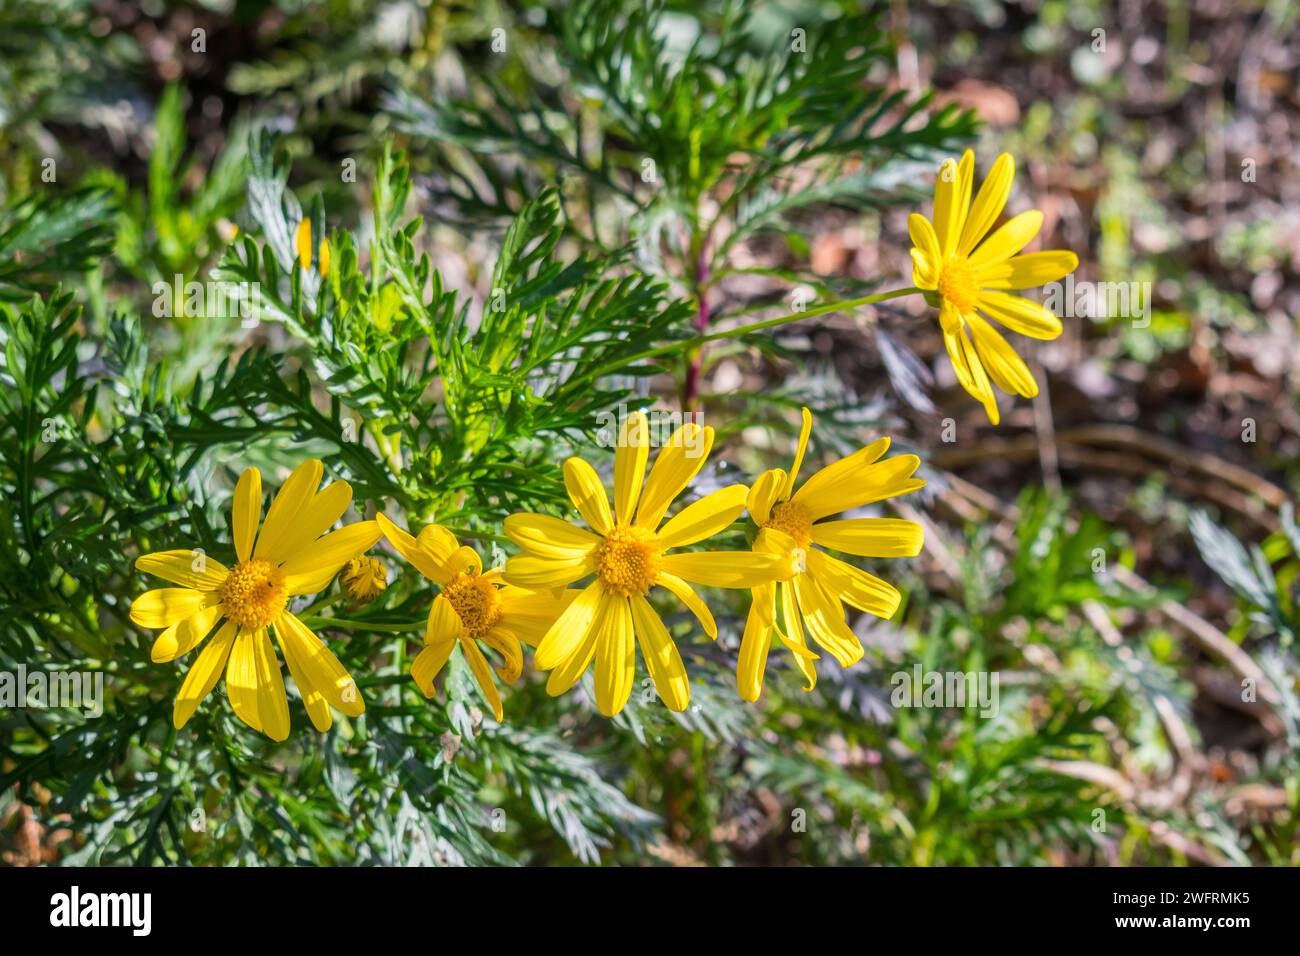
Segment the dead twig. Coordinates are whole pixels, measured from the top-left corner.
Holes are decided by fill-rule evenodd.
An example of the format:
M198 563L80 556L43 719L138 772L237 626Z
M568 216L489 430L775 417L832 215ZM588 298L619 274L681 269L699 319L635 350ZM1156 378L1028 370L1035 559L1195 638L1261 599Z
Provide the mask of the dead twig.
M1211 454L1192 452L1160 436L1125 425L1086 425L1055 433L1053 456L1067 466L1083 465L1140 476L1155 470L1152 460L1166 465L1171 484L1188 493L1207 498L1250 519L1271 532L1277 529L1274 513L1288 500L1287 492L1246 469ZM1042 434L984 441L975 448L937 450L931 457L932 463L949 470L992 459L1027 460L1042 456ZM1200 482L1188 476L1188 472L1201 476Z

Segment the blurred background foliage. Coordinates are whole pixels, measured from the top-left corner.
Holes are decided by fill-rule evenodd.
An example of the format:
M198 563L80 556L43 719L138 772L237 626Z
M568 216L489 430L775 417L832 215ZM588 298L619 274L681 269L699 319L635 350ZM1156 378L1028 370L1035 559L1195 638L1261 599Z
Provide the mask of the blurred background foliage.
M1296 864L1300 703L1296 695L1297 457L1300 57L1294 4L1276 0L668 3L582 2L0 0L0 669L104 670L105 716L33 708L0 710L0 852L5 863L1044 864ZM148 662L149 638L126 621L137 553L172 546L223 551L232 481L250 463L277 474L313 454L356 488L359 508L450 525L495 562L505 554L498 521L513 509L565 509L557 463L575 451L602 463L600 414L644 406L699 409L721 438L697 491L787 463L800 404L818 416L811 455L827 460L886 432L926 462L927 491L896 506L928 528L924 554L876 568L907 595L894 621L852 620L868 654L854 669L820 668L815 692L775 660L759 705L737 700L733 670L745 599L714 592L720 640L706 645L682 614L669 619L692 674L692 709L671 716L646 687L614 722L598 717L587 691L552 700L530 672L508 696L504 726L482 713L468 675L453 661L440 696L426 702L406 674L430 594L389 553L390 587L378 602L313 617L367 694L368 713L317 736L293 701L294 735L276 746L236 721L218 692L180 734L168 720L181 669ZM932 315L917 298L699 345L691 335L910 282L905 215L925 206L937 160L969 144L985 166L1003 149L1019 162L1012 207L1045 210L1044 246L1077 250L1080 281L1150 284L1139 319L1070 308L1063 337L1032 352L1043 393L992 429L956 385ZM922 669L998 673L999 712L893 706L893 674ZM156 309L160 287L198 281L256 284L260 324L229 310ZM330 273L296 267L292 237L303 217L333 251Z

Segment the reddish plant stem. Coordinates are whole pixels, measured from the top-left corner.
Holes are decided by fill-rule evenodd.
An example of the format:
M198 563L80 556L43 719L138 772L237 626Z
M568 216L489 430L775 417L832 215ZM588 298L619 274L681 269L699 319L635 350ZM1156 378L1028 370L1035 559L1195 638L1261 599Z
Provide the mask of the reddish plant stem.
M693 325L697 333L701 335L707 331L710 321L710 314L707 300L709 272L706 240L701 246L698 252L694 284L698 307ZM704 345L692 351L686 378L683 403L683 411L697 412L699 387Z

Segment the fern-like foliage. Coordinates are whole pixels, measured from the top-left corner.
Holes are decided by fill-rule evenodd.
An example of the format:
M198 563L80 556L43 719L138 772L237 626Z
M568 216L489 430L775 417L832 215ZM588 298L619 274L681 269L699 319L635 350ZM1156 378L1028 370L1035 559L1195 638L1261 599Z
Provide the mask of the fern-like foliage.
M0 301L18 302L28 298L33 292L50 291L55 285L89 269L107 253L114 239L107 221L113 209L112 199L104 189L85 187L66 192L40 192L0 210Z
M625 240L623 227L608 224L616 216L638 240L639 263L669 276L699 299L732 272L731 254L738 245L765 233L787 234L803 214L830 206L854 210L909 201L914 195L900 186L929 170L936 154L968 138L974 120L950 107L931 112L929 96L914 97L876 82L872 74L888 58L888 43L877 12L799 25L777 35L761 33L747 4L704 5L693 18L668 14L662 3L583 0L554 12L547 22L562 75L533 75L526 95L514 94L489 71L465 97L421 96L402 86L386 100L399 125L441 158L430 188L448 213L472 221L512 215L548 179L572 180L564 191L567 226L589 243L616 248ZM795 269L761 270L777 281L805 281L821 292L844 292L854 284Z
M352 480L360 499L405 505L411 518L494 527L506 509L553 507L563 496L555 448L590 439L597 409L638 398L594 369L612 366L623 383L640 372L624 358L668 337L682 310L655 277L618 274L622 258L561 258L557 197L544 191L506 232L493 278L494 296L480 305L451 292L414 243L421 223L402 219L410 183L403 159L386 154L379 161L375 216L379 231L362 275L351 232L330 230L335 265L324 277L297 264L291 241L303 212L261 138L249 188L249 209L258 226L227 251L213 281L244 284L255 312L205 315L233 342L287 329L298 342L287 359L255 345L190 378L150 358L144 325L135 316L113 316L98 350L87 351L73 294L64 292L0 307L0 456L4 670L38 661L77 672L108 669L103 718L55 709L26 711L5 737L0 793L40 780L85 826L77 861L107 863L242 861L506 862L502 820L540 820L581 860L592 861L613 842L646 838L656 817L620 796L589 756L568 749L542 724L486 729L472 682L459 663L450 664L443 703L428 703L408 681L407 638L419 636L431 596L414 581L399 581L377 604L343 615L303 613L361 673L372 707L362 721L291 743L294 786L283 786L284 767L216 701L179 735L169 723L176 673L149 662L147 638L127 622L129 598L145 585L132 568L134 555L177 545L228 552L227 509L235 475L246 463L291 464L314 452ZM512 783L496 804L485 803L501 773ZM310 208L323 241L325 216L319 197ZM127 760L135 770L110 780L109 769Z
M487 300L475 302L446 289L439 274L413 244L423 221L402 219L411 183L405 160L386 153L378 164L375 218L380 227L364 275L350 234L331 231L333 266L327 279L297 267L290 237L303 216L298 201L285 191L286 169L274 167L265 142L250 181L251 207L267 243L261 247L250 235L233 247L214 276L223 281L259 288L253 307L261 318L284 325L303 346L320 381L373 438L396 473L404 504L417 514L454 524L470 514L489 520L525 503L558 503L563 493L556 460L535 443L521 448L516 436L594 436L599 412L625 402L635 409L645 401L608 375L615 369L623 382L657 369L626 362L628 357L671 338L690 306L669 299L664 282L641 274L618 275L622 254L559 259L560 209L556 191L541 190L505 232ZM359 451L351 455L361 484L377 490L379 486ZM320 205L312 229L323 230ZM341 448L345 428L334 439Z

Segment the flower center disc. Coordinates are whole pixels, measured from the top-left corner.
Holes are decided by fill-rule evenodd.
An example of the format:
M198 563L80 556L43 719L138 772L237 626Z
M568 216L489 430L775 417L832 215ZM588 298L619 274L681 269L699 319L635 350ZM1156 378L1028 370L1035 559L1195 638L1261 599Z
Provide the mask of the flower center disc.
M491 630L502 616L496 585L480 576L463 573L445 587L443 593L459 617L464 628L472 638L480 638Z
M773 508L769 519L764 526L783 532L794 540L799 549L807 549L812 542L812 522L804 508L792 501L787 501L778 504Z
M595 549L595 563L597 572L603 584L612 591L622 596L644 595L654 583L660 570L661 547L655 534L647 529L635 526L621 526L613 529Z
M237 564L230 572L220 589L224 615L239 627L246 630L256 630L266 627L280 615L287 603L284 575L279 568L265 560L255 559Z
M975 310L979 289L975 272L965 257L951 257L944 262L938 281L938 291L941 297L952 303L963 315Z

